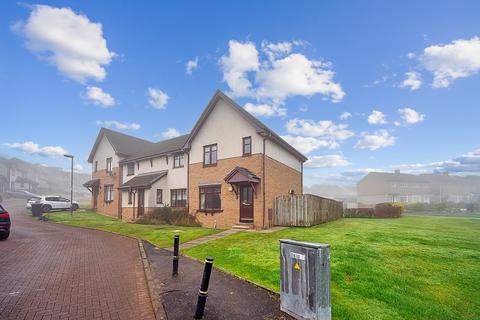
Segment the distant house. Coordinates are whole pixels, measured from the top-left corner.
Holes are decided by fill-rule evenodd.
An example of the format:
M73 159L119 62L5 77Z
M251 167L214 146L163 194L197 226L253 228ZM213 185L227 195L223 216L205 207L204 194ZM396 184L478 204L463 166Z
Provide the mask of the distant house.
M302 193L303 164L307 159L270 129L221 92L217 91L198 120L190 134L155 143L103 128L99 132L89 158L92 168L92 179L84 185L92 191L92 204L99 212L129 221L149 213L157 207L167 206L184 208L205 226L227 228L240 224L257 228L265 228L273 225L272 207L274 197L291 193Z
M463 177L444 174L423 174L417 175L401 173L398 169L394 173L380 172L370 172L362 179L357 184L357 200L360 207L367 207L384 202L421 203L453 202L457 203L475 201L480 193L480 176L469 176Z

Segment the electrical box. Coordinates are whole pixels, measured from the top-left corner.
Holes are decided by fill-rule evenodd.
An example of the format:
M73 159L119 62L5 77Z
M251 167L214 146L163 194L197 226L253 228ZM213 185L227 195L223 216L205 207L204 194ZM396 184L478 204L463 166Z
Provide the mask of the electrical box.
M290 240L280 240L280 287L281 291L280 296L281 300L280 309L297 319L306 320L331 320L330 273L330 245Z

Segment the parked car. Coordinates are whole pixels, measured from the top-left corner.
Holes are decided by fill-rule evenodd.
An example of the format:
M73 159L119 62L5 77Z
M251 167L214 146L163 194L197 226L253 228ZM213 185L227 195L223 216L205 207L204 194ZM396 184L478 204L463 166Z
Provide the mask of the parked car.
M10 215L2 205L0 205L0 240L4 240L8 238L10 233L11 224Z
M37 196L37 195L25 190L10 190L5 192L5 198L28 199Z
M73 210L78 210L79 206L78 202L74 201L72 205L70 205L70 200L63 197L57 196L35 196L27 200L26 208L31 210L32 204L41 204L43 212L48 212L56 210L60 211L63 210L69 210L72 206Z

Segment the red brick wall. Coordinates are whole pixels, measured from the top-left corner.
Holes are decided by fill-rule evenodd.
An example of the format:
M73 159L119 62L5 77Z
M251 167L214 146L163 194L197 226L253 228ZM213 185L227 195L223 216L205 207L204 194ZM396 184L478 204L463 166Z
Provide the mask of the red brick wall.
M219 160L216 167L203 167L203 163L190 164L189 171L189 207L190 213L194 215L205 227L229 228L239 223L240 211L240 205L239 200L234 192L229 191L230 185L223 181L224 177L237 166L245 167L262 179L263 179L263 154L255 154L248 157L238 157ZM301 193L302 178L301 173L267 156L265 158L265 209L263 203L262 181L256 186L256 196L254 196L254 227L258 229L265 227L266 228L273 226L273 211L272 214L272 220L269 220L268 209L273 209L273 199L279 195L287 195L289 190L293 189L297 193ZM221 182L221 199L223 212L215 213L210 213L196 212L199 208L199 184L209 182Z
M121 192L117 189L120 184L120 178L119 169L119 167L112 168L112 172L113 173L109 174L104 170L92 173L92 177L100 179L99 184L99 191L97 194L97 206L96 208L97 212L106 215L113 217L118 218L120 217L119 206L121 202ZM108 203L104 201L104 185L113 183L113 201L109 202ZM92 208L94 201L92 195Z

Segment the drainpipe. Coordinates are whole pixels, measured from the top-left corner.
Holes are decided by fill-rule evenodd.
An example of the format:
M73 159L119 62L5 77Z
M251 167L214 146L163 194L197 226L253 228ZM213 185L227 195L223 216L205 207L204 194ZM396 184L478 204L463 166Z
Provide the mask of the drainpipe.
M262 195L263 199L262 204L263 208L262 217L262 229L265 229L265 218L266 202L265 204L266 194L265 190L266 182L265 183L266 176L265 170L266 168L265 164L266 160L266 141L269 136L271 136L271 132L264 132L261 134L263 137L263 144L262 165Z

